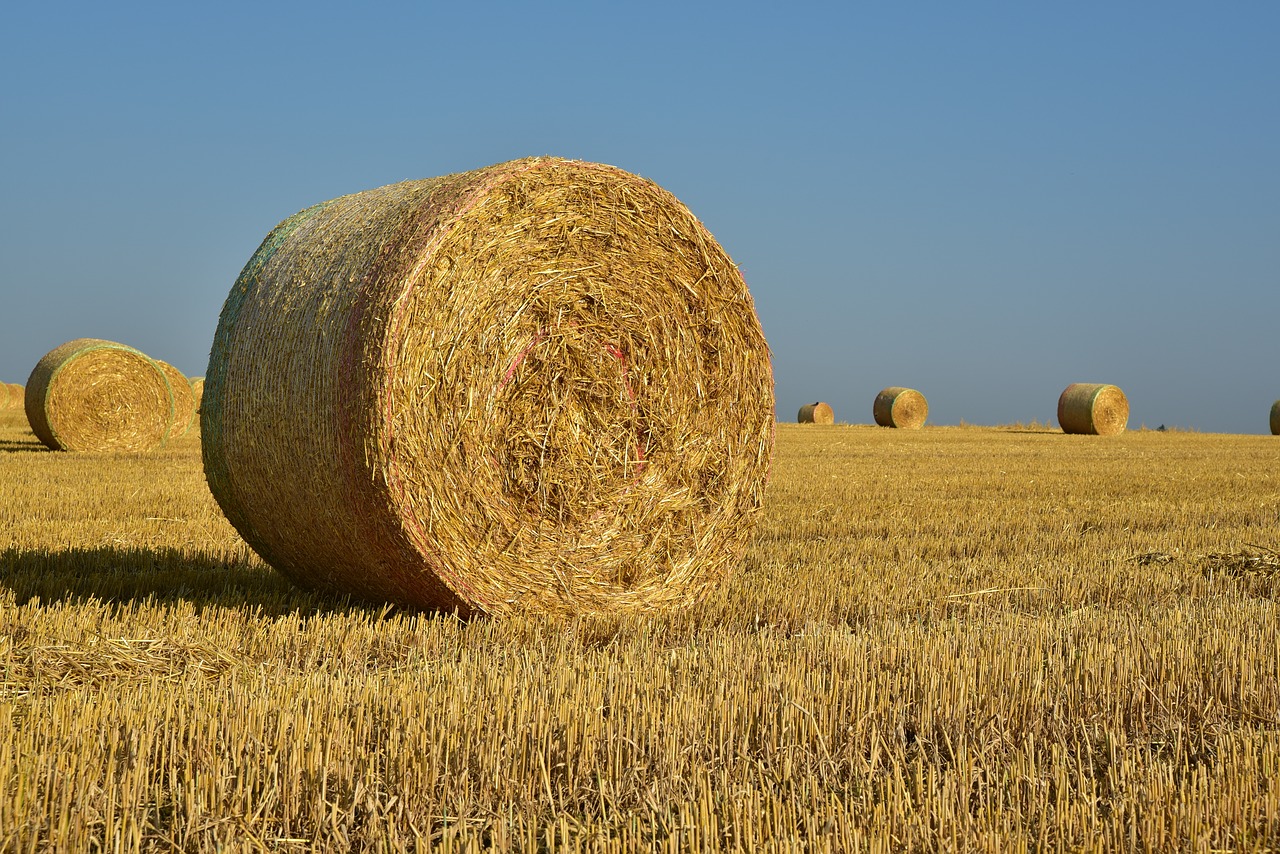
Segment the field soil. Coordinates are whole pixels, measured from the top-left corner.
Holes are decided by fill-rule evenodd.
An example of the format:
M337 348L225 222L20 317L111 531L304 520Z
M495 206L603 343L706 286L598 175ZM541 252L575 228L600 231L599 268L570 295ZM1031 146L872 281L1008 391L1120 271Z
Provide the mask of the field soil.
M899 851L1280 851L1280 441L1276 437L1135 431L1103 439L1038 428L928 427L910 432L862 426L779 425L776 460L752 547L732 576L707 602L670 616L470 621L298 591L252 554L221 515L204 482L197 434L148 454L66 454L44 450L17 411L0 412L0 788L0 851L768 850Z

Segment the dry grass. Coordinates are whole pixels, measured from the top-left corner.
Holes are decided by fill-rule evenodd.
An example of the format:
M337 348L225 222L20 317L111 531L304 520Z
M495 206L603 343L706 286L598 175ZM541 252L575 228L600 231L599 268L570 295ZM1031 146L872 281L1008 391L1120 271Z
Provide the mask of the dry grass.
M234 526L274 566L302 584L367 598L474 613L651 611L682 606L706 597L745 552L763 496L773 439L773 395L769 353L743 279L723 249L680 202L653 183L609 166L535 157L441 178L397 184L336 199L296 214L275 229L246 266L224 306L212 350L201 411L205 466L213 494Z
M770 492L756 540L728 583L703 604L666 616L461 621L366 607L296 590L249 553L205 490L194 436L150 456L45 453L14 412L0 415L0 723L0 850L397 850L703 850L1266 851L1280 846L1280 580L1273 570L1280 497L1272 438L1132 431L1105 443L1073 441L1055 432L943 427L912 431L781 425Z

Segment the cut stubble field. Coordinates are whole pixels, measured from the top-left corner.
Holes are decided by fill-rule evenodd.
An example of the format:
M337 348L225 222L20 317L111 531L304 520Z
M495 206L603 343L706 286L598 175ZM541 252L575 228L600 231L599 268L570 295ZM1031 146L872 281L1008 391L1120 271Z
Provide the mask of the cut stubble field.
M703 605L665 616L461 621L299 592L255 558L221 515L204 482L195 434L151 454L65 454L43 451L17 411L0 415L0 850L624 850L1280 850L1280 537L1280 442L1275 437L1133 431L1104 439L1040 429L781 425L768 495L751 548L735 574Z

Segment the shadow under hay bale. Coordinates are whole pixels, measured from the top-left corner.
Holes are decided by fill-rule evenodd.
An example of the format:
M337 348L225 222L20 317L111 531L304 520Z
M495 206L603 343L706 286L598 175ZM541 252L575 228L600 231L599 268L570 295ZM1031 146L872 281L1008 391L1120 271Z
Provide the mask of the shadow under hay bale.
M1114 385L1091 383L1075 383L1068 386L1061 394L1058 404L1058 422L1064 433L1108 436L1122 433L1126 428L1129 412L1129 404L1123 391Z
M214 341L200 410L205 470L211 491L234 526L269 564L302 585L421 607L500 615L517 611L638 612L682 606L706 597L744 553L763 494L773 443L773 391L769 352L747 288L732 260L687 209L661 187L610 166L536 157L440 178L387 186L322 203L286 219L269 235L242 272L224 307Z
M170 435L173 416L173 396L167 379L157 363L136 349L114 342L88 338L69 341L46 354L35 366L25 388L25 411L33 433L50 449L72 451L146 451L162 446Z
M815 402L801 407L798 414L798 423L808 423L830 425L834 423L834 416L833 409L826 402Z
M904 429L919 429L925 424L928 414L928 400L917 390L901 387L887 387L877 394L873 404L873 413L876 424L880 426Z

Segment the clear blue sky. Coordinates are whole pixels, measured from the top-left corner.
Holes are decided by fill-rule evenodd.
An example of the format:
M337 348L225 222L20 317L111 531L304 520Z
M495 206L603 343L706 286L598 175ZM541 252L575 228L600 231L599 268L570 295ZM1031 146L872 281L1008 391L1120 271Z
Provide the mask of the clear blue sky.
M580 4L21 3L6 6L0 41L0 380L23 382L39 356L66 339L89 335L127 342L194 375L203 374L218 313L236 275L274 223L314 202L392 182L461 171L522 156L550 154L609 163L656 180L687 204L742 267L773 350L780 418L819 398L833 404L838 420L869 424L873 397L884 385L914 386L930 399L932 424L1054 421L1057 396L1072 381L1117 383L1131 398L1131 424L1263 434L1280 379L1280 2L802 4L692 3Z

